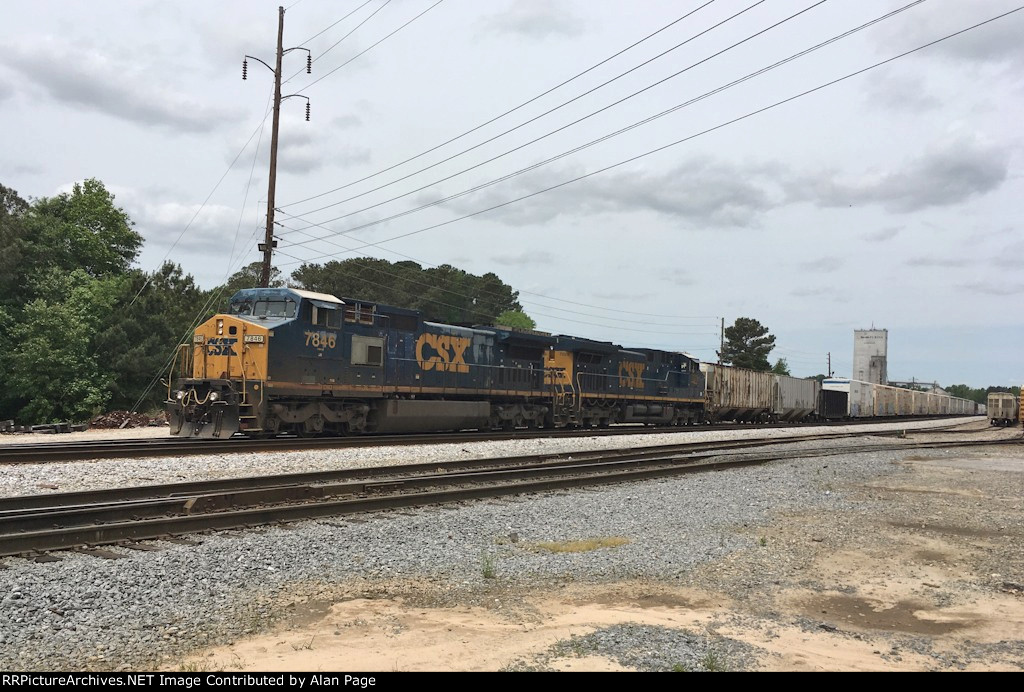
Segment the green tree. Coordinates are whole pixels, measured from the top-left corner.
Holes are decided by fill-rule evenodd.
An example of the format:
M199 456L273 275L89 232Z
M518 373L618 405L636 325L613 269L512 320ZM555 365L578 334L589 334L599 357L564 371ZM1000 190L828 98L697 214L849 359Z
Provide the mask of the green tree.
M536 328L536 321L523 312L515 310L506 310L496 317L494 324L498 326L505 326L532 330Z
M51 280L59 282L49 298L39 297L25 306L20 321L11 328L12 348L8 355L10 364L6 394L18 407L17 418L31 422L86 419L103 408L109 399L112 378L101 366L91 341L104 315L113 310L117 294L116 280L99 281L94 279L81 269Z
M775 338L757 319L739 317L733 325L725 329L725 340L724 349L720 354L721 359L724 364L761 371L769 371L771 367L768 359L768 355L774 347Z
M53 267L65 271L82 270L94 277L127 272L137 255L144 239L132 228L133 223L125 211L114 203L114 196L95 178L74 185L72 192L34 201L25 219L27 229L26 236L29 246L25 252L26 260L35 268Z
M459 324L492 324L498 315L508 310L522 311L517 292L492 273L476 276L449 265L425 269L415 262L407 261L395 263L372 258L356 258L329 262L323 265L304 264L292 274L292 279L299 287L349 298L360 299L420 310L428 320Z
M116 409L131 409L138 401L142 410L158 407L167 395L166 390L153 382L167 375L168 363L179 343L190 341L195 324L213 315L215 311L212 305L205 307L209 294L196 286L193 277L185 274L180 266L166 261L156 272L148 273L136 270L122 279L119 286L117 303L120 308L105 315L95 336L93 350L102 355L101 366L110 381L110 407Z
M774 374L783 375L791 375L787 360L784 358L779 358L771 369Z

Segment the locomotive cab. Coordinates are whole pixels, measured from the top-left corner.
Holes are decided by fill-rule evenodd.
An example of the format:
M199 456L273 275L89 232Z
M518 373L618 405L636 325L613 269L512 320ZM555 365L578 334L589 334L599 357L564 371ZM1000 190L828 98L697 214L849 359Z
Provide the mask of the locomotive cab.
M253 434L263 433L267 422L266 391L269 379L270 356L275 332L290 332L289 326L306 327L305 331L321 322L326 325L329 315L340 315L343 303L333 296L283 288L262 288L241 290L231 298L227 312L215 315L195 329L191 344L181 346L172 374L177 376L168 393L167 406L171 434L185 437L226 438L238 432ZM303 314L311 324L301 325Z

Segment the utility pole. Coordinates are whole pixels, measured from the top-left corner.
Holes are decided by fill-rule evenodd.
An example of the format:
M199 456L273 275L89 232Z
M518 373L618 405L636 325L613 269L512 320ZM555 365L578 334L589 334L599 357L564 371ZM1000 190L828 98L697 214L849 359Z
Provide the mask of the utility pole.
M830 352L827 352L827 377L831 378L833 373L832 374L831 363L831 356Z
M718 364L721 366L724 349L724 317L721 318L720 339L720 349L718 355Z
M246 55L243 61L243 80L247 80L247 59L251 58L261 63L273 72L275 81L269 173L266 227L264 242L257 245L263 254L260 287L269 288L273 251L278 242L274 240L276 181L280 115L281 101L294 96L306 99L306 121L310 120L310 107L308 97L298 94L292 94L282 97L281 91L282 63L284 55L293 50L303 50L307 52L307 74L311 74L312 59L310 51L306 48L296 47L283 49L283 35L285 8L279 5L279 16L276 55L276 67L272 68L265 62L253 56Z

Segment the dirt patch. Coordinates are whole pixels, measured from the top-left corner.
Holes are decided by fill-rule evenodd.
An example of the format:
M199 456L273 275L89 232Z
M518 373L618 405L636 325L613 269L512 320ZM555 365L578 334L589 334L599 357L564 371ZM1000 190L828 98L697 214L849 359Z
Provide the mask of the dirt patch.
M804 604L805 612L808 616L828 621L840 627L852 627L862 630L876 630L931 635L947 634L974 625L976 621L936 620L927 619L926 615L933 610L933 606L922 601L910 600L901 600L890 606L880 604L867 599L845 594L822 594L808 599Z
M1011 537L1018 534L999 528L979 528L960 525L907 522L889 522L892 527L908 530L943 534L968 538L978 538L987 539Z

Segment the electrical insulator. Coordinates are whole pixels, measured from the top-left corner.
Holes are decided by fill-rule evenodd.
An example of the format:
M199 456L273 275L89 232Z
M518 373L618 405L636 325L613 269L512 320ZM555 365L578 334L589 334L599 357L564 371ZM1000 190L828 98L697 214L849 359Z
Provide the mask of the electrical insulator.
M312 61L311 57L311 53L307 53L307 74L311 74Z
M243 62L242 77L243 81L247 79L247 60L244 59Z
M305 118L307 122L310 121L310 105L309 101L307 101L306 108L306 116Z

